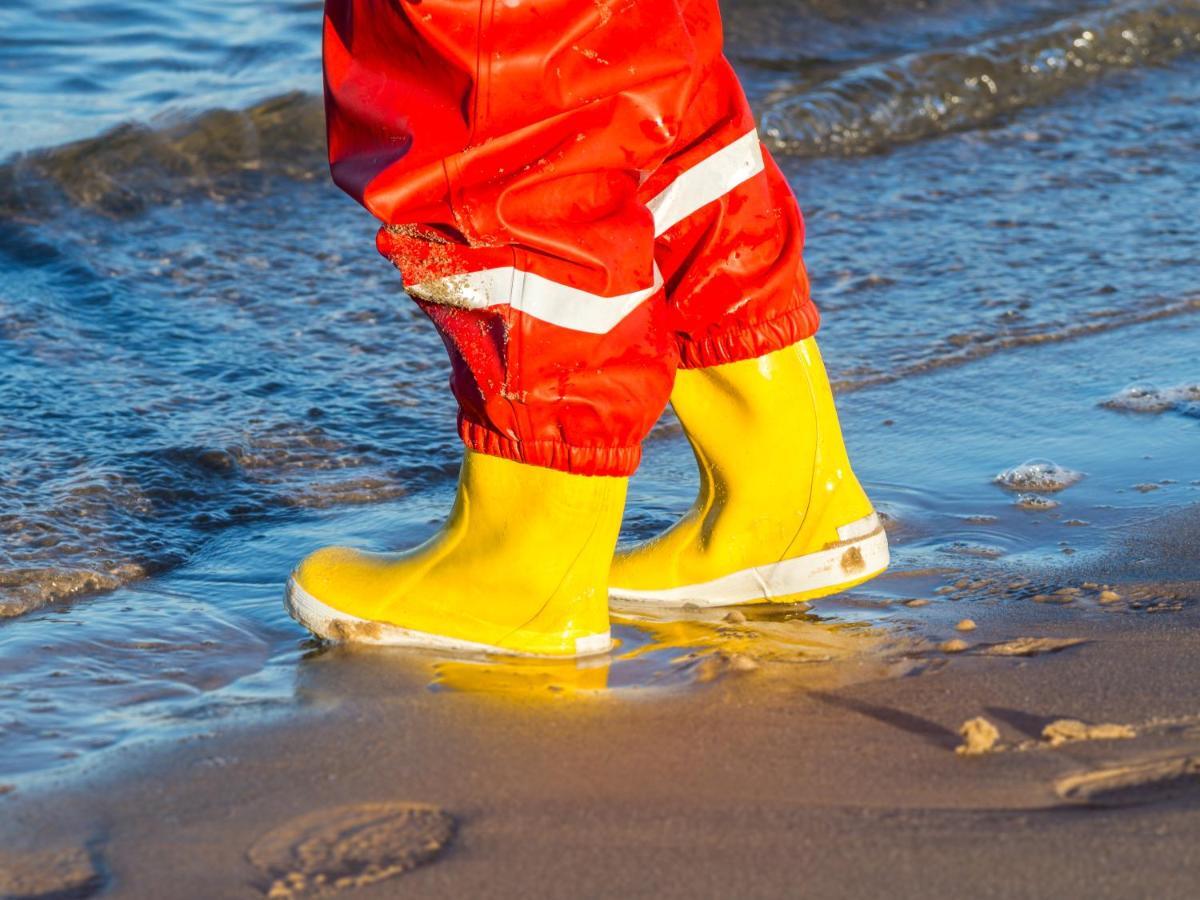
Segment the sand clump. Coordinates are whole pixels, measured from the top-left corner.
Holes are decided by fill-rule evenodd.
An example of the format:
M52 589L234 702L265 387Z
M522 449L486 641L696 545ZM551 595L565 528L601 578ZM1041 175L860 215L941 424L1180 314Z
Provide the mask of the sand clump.
M960 728L959 732L963 739L962 743L955 748L956 755L971 756L980 755L990 752L995 748L999 738L999 731L990 721L983 717L976 717L966 721Z
M1138 732L1132 726L1108 723L1094 725L1072 719L1058 719L1046 725L1041 732L1042 742L1029 741L1007 749L1028 750L1048 747L1053 748L1068 743L1087 740L1112 740L1135 738ZM964 740L954 750L959 755L970 756L999 751L999 730L985 717L975 717L963 723L958 732Z
M1031 460L997 474L992 482L1001 487L1021 494L1030 493L1056 493L1078 482L1084 477L1082 473L1059 465L1049 460Z
M456 831L453 817L436 807L418 803L390 802L342 806L308 813L277 827L261 837L246 854L250 862L270 879L262 886L264 895L273 898L317 896L338 890L372 884L401 874L433 860L452 840Z
M1043 727L1042 736L1053 748L1074 741L1093 740L1106 740L1129 739L1136 737L1137 732L1132 726L1108 723L1092 725L1073 719L1058 719Z
M694 676L695 682L699 684L705 684L713 682L726 673L745 674L760 669L760 663L750 656L743 653L732 653L718 652L709 655L702 659L695 667Z
M1014 503L1019 508L1029 510L1050 510L1058 508L1061 504L1056 500L1033 493L1023 493L1018 496Z
M88 852L82 847L24 853L0 850L0 898L80 898L92 896L103 886L103 879Z
M1056 791L1062 799L1098 805L1120 805L1166 799L1185 790L1195 791L1200 773L1200 756L1186 755L1102 768L1061 778L1055 784Z
M727 657L726 663L731 671L743 673L755 671L760 667L758 662L746 654L734 653Z
M697 684L708 684L718 679L722 675L723 667L721 660L716 656L708 656L699 662L696 666L694 672L694 679Z
M382 630L380 623L345 619L333 619L328 625L331 638L336 641L347 642L360 641L370 643L380 641Z
M1156 414L1172 410L1181 410L1189 404L1200 401L1200 385L1188 384L1162 389L1150 384L1135 384L1127 387L1111 398L1101 403L1102 407L1123 412Z
M864 558L861 551L858 547L850 547L843 554L840 561L841 569L847 574L855 574L864 570L866 565Z
M986 655L1005 656L1020 656L1024 657L1054 652L1086 642L1083 638L1044 638L1023 637L987 646L983 651Z
M1034 602L1041 603L1066 605L1073 602L1077 599L1081 592L1078 588L1068 587L1059 589L1051 593L1039 593L1032 596L1031 598Z

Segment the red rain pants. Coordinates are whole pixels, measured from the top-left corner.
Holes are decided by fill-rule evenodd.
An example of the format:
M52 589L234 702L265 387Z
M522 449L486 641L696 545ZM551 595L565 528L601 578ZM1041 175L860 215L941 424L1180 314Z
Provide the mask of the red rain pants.
M461 436L476 451L578 474L629 475L640 461L640 443L666 406L677 367L706 367L756 357L811 336L819 324L802 263L803 223L790 189L758 138L745 96L722 50L717 0L326 0L324 58L329 153L334 181L382 221L377 247L400 269L407 291L435 322L451 357Z

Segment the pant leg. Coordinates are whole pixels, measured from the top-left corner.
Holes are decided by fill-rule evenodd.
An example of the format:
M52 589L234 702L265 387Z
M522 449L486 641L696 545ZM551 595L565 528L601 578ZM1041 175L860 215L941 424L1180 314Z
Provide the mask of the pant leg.
M683 368L700 368L757 357L813 336L819 326L819 315L812 302L802 256L804 228L800 210L786 180L757 137L753 115L733 69L721 54L715 0L685 0L697 46L703 48L695 94L691 96L673 153L642 187L643 196L656 215L656 259L666 281L668 303Z
M676 0L475 0L327 0L325 30L325 70L330 159L334 180L383 221L377 246L401 270L407 290L436 324L452 359L451 385L460 406L460 433L468 446L485 453L584 474L629 475L640 459L640 443L666 404L680 353L655 256L655 214L641 188L677 147L690 99L699 93L701 51L686 7Z

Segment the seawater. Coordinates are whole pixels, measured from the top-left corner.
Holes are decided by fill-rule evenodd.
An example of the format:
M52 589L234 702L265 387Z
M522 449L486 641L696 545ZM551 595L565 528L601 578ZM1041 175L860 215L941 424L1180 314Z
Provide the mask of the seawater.
M0 11L0 278L0 783L79 764L127 741L203 731L228 717L286 712L313 647L279 606L288 568L314 547L337 540L385 550L425 538L447 510L459 457L442 344L373 247L374 222L328 183L321 161L317 3L54 3L54 9L17 0ZM897 572L1055 572L1118 545L1145 518L1198 500L1200 423L1182 400L1137 410L1121 399L1151 390L1179 398L1200 380L1197 201L1200 190L1200 77L1196 3L1045 3L729 3L729 50L807 216L807 261L824 319L821 335L855 465L891 522ZM633 483L625 537L653 534L689 503L695 482L690 453L668 413L648 443L646 462ZM1039 458L1083 475L1041 509L994 484L996 476ZM831 623L889 620L846 599L817 609Z

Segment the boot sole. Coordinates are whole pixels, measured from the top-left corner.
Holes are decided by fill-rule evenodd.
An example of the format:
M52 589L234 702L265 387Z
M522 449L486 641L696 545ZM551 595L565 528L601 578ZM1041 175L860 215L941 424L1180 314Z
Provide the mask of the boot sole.
M294 577L290 577L285 591L284 605L291 617L317 636L329 640L378 646L407 647L464 652L558 659L566 660L606 653L612 648L611 633L605 632L574 639L574 654L545 654L508 648L410 629L388 623L359 618L324 603L301 587Z
M717 607L769 602L795 602L817 598L842 591L875 577L885 571L890 559L886 534L876 512L838 529L840 541L816 552L766 565L744 569L710 581L661 590L638 590L610 587L609 598L617 602L672 607Z

